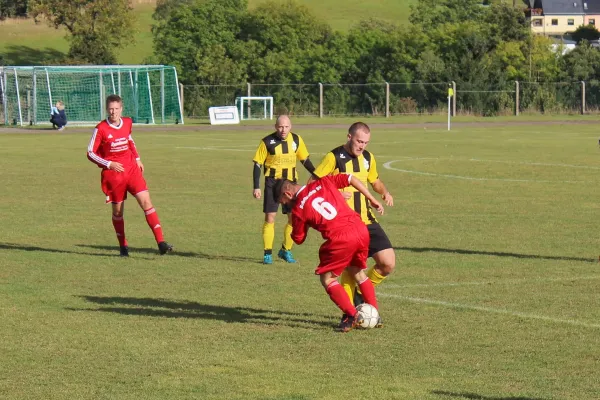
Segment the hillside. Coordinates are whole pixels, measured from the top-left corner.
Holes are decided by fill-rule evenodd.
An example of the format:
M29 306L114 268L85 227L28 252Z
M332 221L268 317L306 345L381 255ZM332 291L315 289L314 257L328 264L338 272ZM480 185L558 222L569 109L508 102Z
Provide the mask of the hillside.
M46 65L47 61L68 50L68 42L64 39L64 30L51 28L44 24L36 24L31 20L8 20L0 23L0 35L3 39L0 43L0 57L5 65ZM298 0L298 3L306 5L319 18L328 22L334 30L346 31L354 24L365 18L375 17L402 24L407 22L410 4L414 4L417 0L379 0L366 2L362 0ZM138 32L135 37L135 43L120 51L118 57L119 62L123 64L138 64L152 54L152 37L150 32L155 0L135 0L134 5L137 15L137 28ZM249 0L249 7L255 7L267 0Z

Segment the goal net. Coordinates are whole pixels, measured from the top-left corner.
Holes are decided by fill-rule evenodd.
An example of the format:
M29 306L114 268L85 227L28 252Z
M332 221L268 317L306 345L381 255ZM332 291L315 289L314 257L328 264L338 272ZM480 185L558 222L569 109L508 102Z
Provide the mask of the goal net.
M252 120L273 119L273 97L269 96L251 96L249 97L240 97L236 98L236 106L239 111L239 120Z
M58 101L64 102L68 124L93 125L106 117L105 100L109 94L119 94L123 100L123 116L132 117L134 123L155 124L183 123L181 102L176 71L174 67L161 65L151 66L91 66L31 67L0 67L0 90L5 124L24 125L36 125L49 124L51 108Z

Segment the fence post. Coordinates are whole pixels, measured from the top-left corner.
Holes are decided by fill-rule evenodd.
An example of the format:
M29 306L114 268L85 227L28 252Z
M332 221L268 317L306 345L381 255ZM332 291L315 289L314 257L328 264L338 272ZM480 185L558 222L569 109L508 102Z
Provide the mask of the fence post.
M184 85L181 83L179 83L180 98L181 104L181 110L184 110ZM181 111L182 115L182 120L183 118L183 111Z
M319 82L318 84L319 88L319 118L323 118L323 84Z
M390 117L390 86L388 82L387 81L385 82L386 86L386 98L385 113L385 117L388 118Z
M29 123L29 125L33 125L33 122L31 116L31 91L28 87L27 90L27 120Z
M456 99L457 95L456 86L456 82L454 81L452 81L452 86L454 95L452 97L452 117L455 117L456 115Z
M520 108L520 94L519 81L515 81L515 116L519 116Z
M586 90L585 81L581 81L581 113L582 115L586 113Z

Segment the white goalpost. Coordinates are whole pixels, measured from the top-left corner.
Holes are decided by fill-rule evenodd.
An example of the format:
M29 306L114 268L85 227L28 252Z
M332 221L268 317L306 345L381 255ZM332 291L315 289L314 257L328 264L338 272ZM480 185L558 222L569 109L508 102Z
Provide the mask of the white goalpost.
M239 112L239 117L240 121L244 120L273 119L273 96L244 96L242 97L238 97L235 102Z

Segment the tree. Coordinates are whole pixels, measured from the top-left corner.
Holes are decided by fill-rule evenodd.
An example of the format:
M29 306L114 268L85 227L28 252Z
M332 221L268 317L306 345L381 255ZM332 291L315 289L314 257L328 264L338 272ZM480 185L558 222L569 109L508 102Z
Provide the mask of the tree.
M579 45L583 40L589 41L588 42L600 39L600 33L596 27L592 25L582 25L577 28L575 32L573 32L572 37Z
M0 0L0 21L1 21L7 18L18 17L23 17L27 16L28 0Z
M115 50L130 45L135 31L134 26L135 18L128 0L32 0L30 4L30 13L38 23L40 18L45 18L50 25L56 28L63 27L67 29L67 38L70 43L69 57L71 62L99 64L116 64Z

